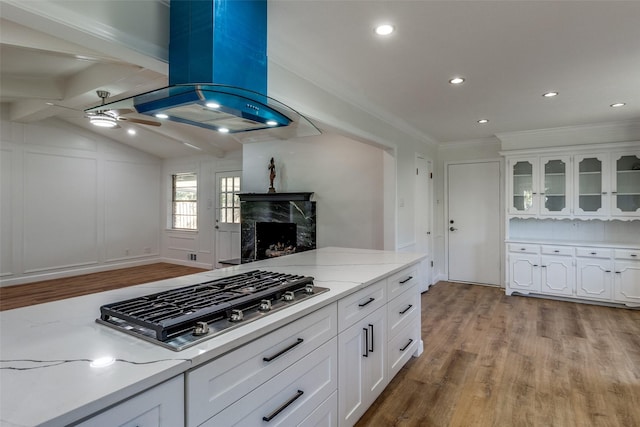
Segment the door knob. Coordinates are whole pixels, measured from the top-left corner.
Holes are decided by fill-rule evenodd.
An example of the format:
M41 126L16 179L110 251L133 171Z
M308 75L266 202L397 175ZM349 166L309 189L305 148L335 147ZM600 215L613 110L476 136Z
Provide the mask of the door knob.
M457 230L457 228L451 227L450 226L449 230L452 231L452 232Z

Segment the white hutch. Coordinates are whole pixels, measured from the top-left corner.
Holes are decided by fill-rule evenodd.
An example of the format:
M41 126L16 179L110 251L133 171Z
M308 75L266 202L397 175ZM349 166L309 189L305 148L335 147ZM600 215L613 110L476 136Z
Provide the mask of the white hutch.
M640 307L640 142L631 142L502 151L506 161L506 224L505 228L506 280L506 294L530 294L627 306Z

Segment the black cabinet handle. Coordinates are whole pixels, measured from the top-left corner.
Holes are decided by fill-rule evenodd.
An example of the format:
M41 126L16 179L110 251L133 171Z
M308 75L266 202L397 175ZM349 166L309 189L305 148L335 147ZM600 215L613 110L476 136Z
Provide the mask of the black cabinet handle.
M558 250L554 250L554 253L558 253L561 251Z
M597 252L590 252L591 255L597 255Z
M414 277L410 276L408 278L404 280L399 282L399 284L403 284L413 279L413 278Z
M371 352L375 351L374 350L374 342L373 338L374 338L373 326L374 325L370 324L368 325L371 332L370 341L371 345L368 351Z
M633 257L637 257L637 254L632 254L629 256Z
M610 270L605 270L605 272L609 273L612 271Z
M400 349L401 352L403 352L412 344L413 340L414 339L409 339L409 341L405 346Z
M263 361L268 362L272 361L300 344L304 341L302 338L298 338L297 341L284 349L280 351L272 356L263 358Z
M298 390L295 396L294 396L284 403L270 414L266 416L263 417L263 420L267 422L271 421L274 418L281 412L284 410L304 394L304 392L300 390Z
M404 314L412 308L412 306L410 303L407 308L406 308L402 311L399 312L400 315L403 315Z
M363 328L364 334L364 338L365 344L364 346L365 350L365 354L361 355L364 357L368 357L368 351L369 353L368 346L369 339L368 334L368 330L367 328Z
M617 274L621 274L623 272L619 271L614 272Z
M364 303L359 304L358 306L360 307L364 307L374 301L375 301L375 298L371 297L372 298L368 298L370 299Z

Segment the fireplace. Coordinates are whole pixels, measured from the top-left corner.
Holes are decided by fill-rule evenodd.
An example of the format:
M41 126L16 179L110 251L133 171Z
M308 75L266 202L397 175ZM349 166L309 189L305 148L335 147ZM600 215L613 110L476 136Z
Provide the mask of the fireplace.
M256 222L255 227L255 256L256 260L264 259L291 254L296 252L297 244L297 225L293 223L263 222Z
M316 202L309 199L313 193L246 193L239 194L240 202L241 226L241 259L242 263L309 250L316 248Z

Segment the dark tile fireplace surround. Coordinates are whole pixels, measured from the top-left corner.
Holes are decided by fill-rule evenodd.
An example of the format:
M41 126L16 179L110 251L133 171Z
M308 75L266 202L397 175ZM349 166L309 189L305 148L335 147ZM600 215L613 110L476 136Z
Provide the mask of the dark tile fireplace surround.
M316 248L316 202L310 200L312 193L249 193L239 194L241 218L241 262L243 263L310 250Z

